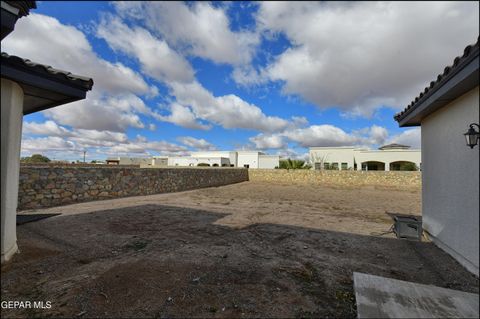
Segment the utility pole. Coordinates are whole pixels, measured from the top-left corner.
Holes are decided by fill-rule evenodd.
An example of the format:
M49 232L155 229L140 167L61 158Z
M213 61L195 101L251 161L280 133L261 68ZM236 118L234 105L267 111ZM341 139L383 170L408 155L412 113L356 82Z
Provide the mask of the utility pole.
M83 153L83 163L85 163L86 154L86 150L84 150Z

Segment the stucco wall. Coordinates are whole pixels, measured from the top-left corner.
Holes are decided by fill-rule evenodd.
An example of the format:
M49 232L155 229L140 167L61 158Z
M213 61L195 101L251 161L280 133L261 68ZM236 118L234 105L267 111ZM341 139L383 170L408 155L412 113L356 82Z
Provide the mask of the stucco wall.
M470 123L479 121L479 88L477 87L443 108L427 117L421 124L422 128L422 165L423 173L422 206L424 227L430 234L435 242L452 255L470 270L478 275L479 271L479 145L472 149L466 146L464 135Z
M262 181L275 183L302 184L315 184L336 185L350 187L375 186L409 189L416 189L420 190L421 184L421 172L397 171L392 171L388 172L382 171L337 171L325 170L321 171L317 170L299 170L273 169L255 169L249 171L249 181Z
M113 166L94 167L84 166L55 166L46 165L42 166L21 166L19 192L18 209L25 209L56 206L71 203L113 198L171 192L231 184L248 180L248 170L239 168L144 168Z

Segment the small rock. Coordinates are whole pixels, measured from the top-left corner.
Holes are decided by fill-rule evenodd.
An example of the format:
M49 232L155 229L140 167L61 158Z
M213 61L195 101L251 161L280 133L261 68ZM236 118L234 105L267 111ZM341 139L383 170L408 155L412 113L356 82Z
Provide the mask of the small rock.
M173 298L172 297L168 297L167 300L168 302L172 302L173 300Z
M304 249L308 249L308 246L305 245L303 248Z
M222 254L222 258L227 258L228 256L228 254L224 254L223 256Z
M196 277L191 280L194 282L199 282L200 278L201 277Z
M224 312L226 308L224 306L222 309L222 312Z

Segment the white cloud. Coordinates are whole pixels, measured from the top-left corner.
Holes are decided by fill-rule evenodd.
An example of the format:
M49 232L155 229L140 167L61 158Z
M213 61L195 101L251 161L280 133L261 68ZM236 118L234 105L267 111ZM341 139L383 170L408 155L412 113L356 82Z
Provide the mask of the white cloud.
M285 120L278 117L265 115L258 106L251 104L232 94L223 96L216 97L208 91L198 82L190 83L171 83L172 93L180 104L191 106L192 110L196 117L218 124L228 129L233 128L242 128L270 132L278 131L286 128L289 123Z
M22 139L22 146L21 144L22 151L33 153L37 152L44 153L50 151L60 151L73 150L76 148L74 143L57 136L48 136L50 137L34 138L30 138Z
M179 137L178 140L183 144L194 149L202 151L212 151L217 149L214 145L208 142L204 139L199 139L192 137L187 136L185 137Z
M258 33L246 30L242 30L238 32L233 32L230 27L230 22L224 8L216 7L206 2L195 2L190 5L180 2L115 2L116 9L122 16L127 18L143 20L148 29L165 39L170 45L192 55L208 59L217 63L226 63L236 65L249 63L255 51L255 47L259 44L260 38Z
M139 106L136 99L130 102L128 97L107 98L97 97L93 93L90 99L82 100L77 102L64 105L44 111L45 116L53 119L60 124L71 126L75 128L113 131L122 132L128 127L143 128L145 127L137 113L142 113L144 109L140 108L142 112L138 112Z
M173 123L180 126L188 128L195 129L207 130L211 128L211 125L205 125L198 122L197 121L196 117L193 113L189 107L183 106L177 103L173 103L169 106L170 114L168 115L162 115L155 113L154 117L159 120L168 122Z
M387 144L394 143L411 146L411 148L416 149L420 149L421 147L421 127L416 127L418 128L408 129L399 134L393 136L386 142Z
M400 2L359 2L355 3L333 2L261 2L257 18L258 26L267 34L284 33L292 45L259 73L266 72L271 80L283 82L283 93L288 94L297 94L321 108L337 107L348 113L369 116L377 108L383 105L400 108L408 104L447 65L451 64L454 57L463 53L463 48L477 39L479 25L479 2L453 2L412 2L407 5Z
M141 75L119 62L112 63L101 58L95 53L84 34L75 27L62 24L55 18L35 13L31 13L27 18L21 19L16 23L14 32L2 41L2 51L48 65L77 74L93 78L94 82L94 89L112 94L122 94L126 92L145 95L151 95L156 93L156 88L148 85L144 80Z
M58 136L62 137L71 135L70 131L64 127L58 125L54 121L50 121L50 120L43 123L30 122L26 122L23 124L22 133L27 134L45 135L52 136Z
M294 142L297 146L302 147L329 146L368 146L384 144L387 139L389 134L386 128L375 125L348 133L336 126L324 124L325 125L313 125L306 127L289 128L282 132L271 134L259 134L249 139L257 149L283 149L287 148L287 142Z
M258 135L250 138L249 140L253 143L254 143L256 149L276 149L285 148L286 144L282 136L278 134L269 135L264 134L260 134Z
M130 28L118 18L111 15L105 15L98 26L97 32L97 36L105 39L111 48L117 51L121 51L129 55L136 57L139 61L143 72L156 79L162 81L171 81L188 82L193 80L194 76L194 72L187 60L170 48L166 42L155 37L151 33L144 29L139 27Z

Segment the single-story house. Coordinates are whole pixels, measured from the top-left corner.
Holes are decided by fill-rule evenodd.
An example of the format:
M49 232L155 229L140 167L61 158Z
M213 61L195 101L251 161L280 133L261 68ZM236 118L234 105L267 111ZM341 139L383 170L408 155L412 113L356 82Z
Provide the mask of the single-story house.
M394 117L401 127L414 126L421 126L422 164L422 205L423 227L434 243L451 255L469 270L479 276L479 148L478 144L479 102L479 43L477 38L476 44L467 46L462 56L455 58L452 66L447 66L441 74L407 107Z
M378 170L382 171L399 170L416 170L421 168L421 151L417 149L410 149L410 146L395 144L383 145L377 150L357 148L353 146L339 147L311 147L309 151L310 161L314 169L319 170L329 169L338 170Z

